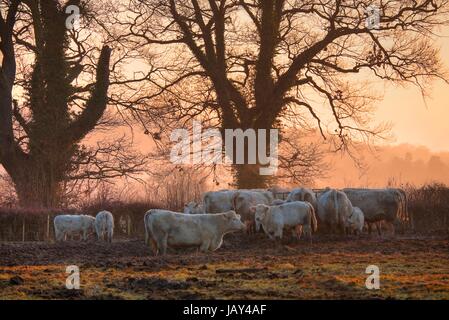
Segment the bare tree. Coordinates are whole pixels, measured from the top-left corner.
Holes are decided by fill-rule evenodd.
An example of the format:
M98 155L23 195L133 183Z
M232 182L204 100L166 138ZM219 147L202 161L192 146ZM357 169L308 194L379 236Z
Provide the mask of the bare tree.
M325 1L305 0L131 0L123 6L126 18L119 14L110 17L110 26L117 26L122 32L111 33L116 39L146 55L149 69L158 71L145 78L148 90L128 101L128 106L134 110L145 111L148 119L164 119L160 128L155 128L157 135L172 123L183 123L193 117L198 117L213 126L218 126L222 129L249 128L261 129L280 128L288 124L304 127L304 123L314 123L325 139L330 138L336 150L346 150L352 140L370 140L380 136L387 128L384 124L373 124L371 117L376 96L367 80L380 79L403 84L410 83L417 85L425 92L429 79L444 77L437 49L432 42L436 27L447 23L448 0L378 1L379 25L366 24L373 1L333 0ZM242 188L259 187L267 182L258 173L258 165L235 165L237 185Z
M65 10L73 4L81 9L82 17L89 19L89 5L78 0L59 1L55 0L2 0L0 4L0 49L3 59L0 69L0 162L11 177L16 189L21 205L32 206L50 207L58 205L64 195L67 182L82 179L99 179L131 173L141 168L142 160L124 156L123 141L114 141L107 145L103 144L97 148L87 148L81 144L84 138L97 127L111 124L105 116L110 73L111 49L105 44L101 50L96 49L91 29L70 29L65 25L69 17Z

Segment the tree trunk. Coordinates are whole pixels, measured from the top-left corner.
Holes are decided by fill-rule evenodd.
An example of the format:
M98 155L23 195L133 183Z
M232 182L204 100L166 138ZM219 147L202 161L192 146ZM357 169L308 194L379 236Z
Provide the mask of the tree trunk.
M234 138L233 151L233 166L232 164L235 187L239 189L250 189L267 188L275 182L275 172L263 172L268 169L270 165L266 163L268 156L272 156L273 151L270 146L270 137L269 130L266 130L266 138L264 141L259 139L261 138L256 128L256 139L253 143L256 145L250 145L249 140L245 138L243 146L243 150L237 150L238 146ZM238 162L237 155L239 152L243 154L244 162ZM261 150L260 147L264 148L266 150ZM277 140L273 142L277 144ZM254 152L256 154L249 154Z
M62 185L60 182L61 173L56 174L47 167L43 167L38 165L32 165L24 167L17 167L13 169L9 168L8 172L11 176L15 185L20 207L43 208L53 208L58 206L60 202L62 194Z
M235 164L233 166L233 170L235 185L236 189L262 189L267 188L271 185L274 180L274 176L266 175L261 175L259 171L262 165L256 164L245 164L241 165Z

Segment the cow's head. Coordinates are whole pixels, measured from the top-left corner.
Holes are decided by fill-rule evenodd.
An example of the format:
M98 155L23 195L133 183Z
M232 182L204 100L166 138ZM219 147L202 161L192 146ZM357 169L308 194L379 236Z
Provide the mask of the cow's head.
M231 210L223 214L223 217L226 223L227 229L231 231L244 231L246 228L245 224L241 221L241 216L237 214L236 213L236 212Z
M256 226L256 229L257 233L260 229L261 224L262 225L265 218L270 208L269 206L261 204L258 204L260 205L250 207L250 211L253 215L254 213L254 218Z
M187 204L185 204L184 209L184 213L187 214L200 214L205 213L204 211L204 207L195 202L190 202Z

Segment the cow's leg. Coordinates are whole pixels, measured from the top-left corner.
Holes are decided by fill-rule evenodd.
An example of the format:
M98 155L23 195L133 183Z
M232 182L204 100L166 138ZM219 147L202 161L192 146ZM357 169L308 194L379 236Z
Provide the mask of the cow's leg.
M338 224L337 229L338 227L338 233L343 236L345 235L345 226L343 224L339 223Z
M296 237L299 242L303 231L303 226L301 225L297 225L294 229L296 236Z
M283 232L283 227L279 226L278 226L274 234L274 236L276 243L278 240L276 239L279 239L279 243L282 244Z
M159 251L157 242L152 239L148 242L150 242L151 249L154 256L157 256Z
M307 237L309 241L311 245L312 243L312 227L310 225L306 225L305 227L304 225L304 232L307 236Z
M167 251L168 241L168 233L164 235L163 234L162 238L161 238L156 241L158 241L157 245L162 255L165 255Z
M385 222L388 223L391 227L391 233L390 233L392 238L395 238L396 236L396 227L397 223L396 225L395 221L386 222L388 221Z
M255 233L255 222L251 220L246 220L245 223L246 227L246 231L248 235L251 235Z
M204 240L203 241L203 242L200 247L201 248L199 248L201 252L206 253L208 251L211 244L211 240L206 240L208 239Z
M379 238L380 237L382 236L381 227L381 223L380 221L376 223L376 227Z

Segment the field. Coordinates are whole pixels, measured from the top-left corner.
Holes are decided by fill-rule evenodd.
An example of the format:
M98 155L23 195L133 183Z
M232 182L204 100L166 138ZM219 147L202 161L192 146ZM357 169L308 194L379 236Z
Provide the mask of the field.
M449 242L447 236L435 237L379 237L346 238L323 236L315 237L313 245L303 239L298 243L294 241L276 245L259 234L249 239L242 235L235 234L226 237L223 247L215 253L205 254L190 250L171 251L166 257L153 257L142 240L117 240L111 245L91 241L84 243L72 241L64 243L38 242L0 242L0 299L449 299ZM65 288L66 270L67 265L77 265L80 269L81 290L69 290ZM367 290L364 282L368 276L365 272L368 265L377 265L380 269L380 290Z

